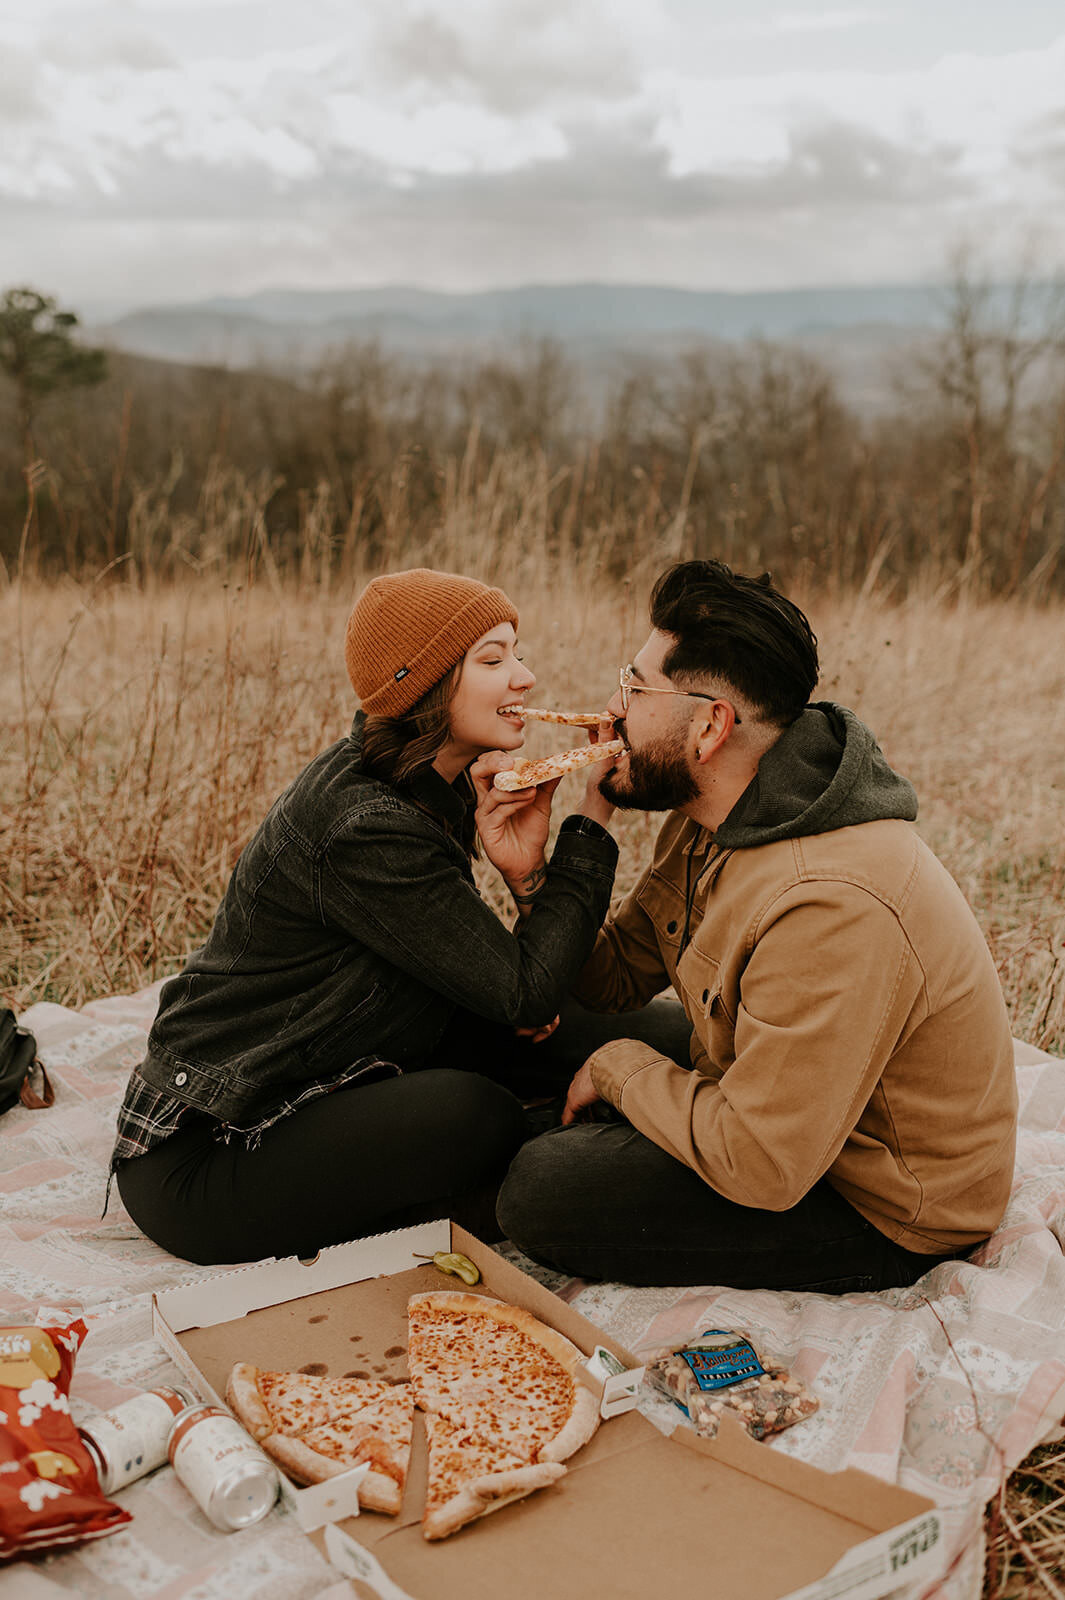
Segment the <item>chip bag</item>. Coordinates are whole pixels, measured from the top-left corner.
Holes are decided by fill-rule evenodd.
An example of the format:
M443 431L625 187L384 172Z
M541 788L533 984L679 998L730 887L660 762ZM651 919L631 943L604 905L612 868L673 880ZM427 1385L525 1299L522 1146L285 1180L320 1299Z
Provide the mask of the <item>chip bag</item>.
M88 1330L81 1319L60 1327L0 1326L0 1561L51 1546L102 1536L131 1520L130 1514L103 1496L93 1460L70 1418L68 1396L76 1354Z
M710 1328L690 1344L660 1357L649 1365L645 1374L652 1385L685 1411L701 1436L714 1438L724 1415L731 1413L753 1438L760 1440L810 1416L819 1408L819 1401L807 1391L803 1382L779 1366L765 1365L749 1340L743 1334Z

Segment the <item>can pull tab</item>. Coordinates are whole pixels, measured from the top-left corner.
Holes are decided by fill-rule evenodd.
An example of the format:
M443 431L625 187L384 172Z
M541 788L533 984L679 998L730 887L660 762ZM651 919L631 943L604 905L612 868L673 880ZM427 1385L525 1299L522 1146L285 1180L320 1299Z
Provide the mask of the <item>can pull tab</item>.
M357 1579L370 1588L383 1600L414 1600L389 1577L380 1563L369 1551L333 1523L326 1528L325 1537L326 1553L332 1565L346 1577Z

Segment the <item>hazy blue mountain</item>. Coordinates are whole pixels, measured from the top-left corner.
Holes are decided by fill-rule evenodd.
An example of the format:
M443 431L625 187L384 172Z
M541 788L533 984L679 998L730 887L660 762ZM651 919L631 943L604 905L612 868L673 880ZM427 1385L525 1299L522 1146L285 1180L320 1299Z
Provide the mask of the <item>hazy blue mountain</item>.
M583 336L682 331L703 333L717 338L780 337L811 329L869 323L922 327L940 319L938 290L917 286L847 287L743 293L687 290L651 286L586 283L532 286L458 294L398 286L359 290L268 290L243 298L211 298L194 309L228 315L250 315L273 323L315 325L413 318L435 331L477 336L499 332Z
M256 365L297 374L350 344L375 341L386 351L412 361L513 353L522 340L555 339L596 386L618 359L665 361L688 349L758 338L801 345L834 372L845 396L861 408L874 410L891 396L896 367L945 324L950 294L940 286L867 286L749 292L695 291L652 286L579 283L449 294L401 285L358 290L269 289L244 297L216 297L194 303L141 308L88 328L89 336L134 355L239 368ZM1050 306L1054 289L1040 284L1029 296L1033 324ZM989 310L997 317L1006 316L1012 291L1007 284L990 291Z

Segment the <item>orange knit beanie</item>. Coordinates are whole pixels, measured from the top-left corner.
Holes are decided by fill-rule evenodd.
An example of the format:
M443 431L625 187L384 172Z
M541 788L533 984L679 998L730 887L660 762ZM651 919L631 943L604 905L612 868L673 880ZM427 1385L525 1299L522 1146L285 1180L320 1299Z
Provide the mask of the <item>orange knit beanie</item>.
M466 577L422 568L377 577L361 592L347 623L345 652L348 675L367 715L398 717L408 710L460 660L480 636L502 621L517 626L518 614L504 592Z

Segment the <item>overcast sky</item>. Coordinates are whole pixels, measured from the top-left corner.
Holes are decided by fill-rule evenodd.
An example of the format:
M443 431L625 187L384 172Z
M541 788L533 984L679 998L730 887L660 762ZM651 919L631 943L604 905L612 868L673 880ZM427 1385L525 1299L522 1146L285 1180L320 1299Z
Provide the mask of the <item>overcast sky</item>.
M1031 248L1045 270L1065 269L1065 3L1061 0L906 0L820 6L808 0L190 0L0 0L0 287L24 281L77 303L154 303L275 286L342 287L401 282L448 289L587 279L723 288L924 281L942 274L948 253L961 239L975 243L991 270L1008 270Z

